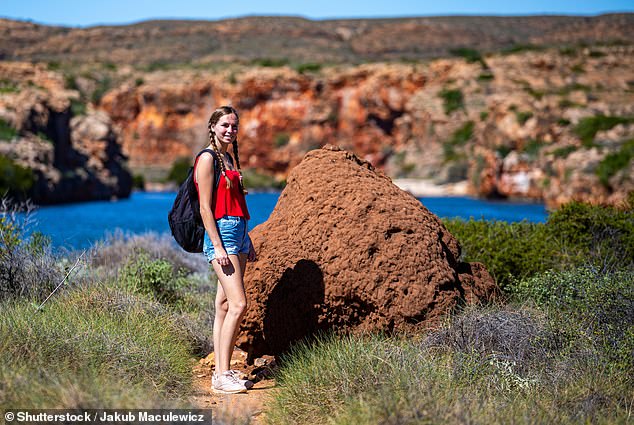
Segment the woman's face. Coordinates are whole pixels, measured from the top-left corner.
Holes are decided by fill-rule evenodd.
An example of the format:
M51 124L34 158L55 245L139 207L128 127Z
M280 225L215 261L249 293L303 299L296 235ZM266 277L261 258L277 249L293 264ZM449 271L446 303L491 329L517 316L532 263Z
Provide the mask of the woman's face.
M218 121L213 127L214 132L218 141L225 144L230 144L234 142L237 136L238 130L238 117L234 114L228 114L221 117Z

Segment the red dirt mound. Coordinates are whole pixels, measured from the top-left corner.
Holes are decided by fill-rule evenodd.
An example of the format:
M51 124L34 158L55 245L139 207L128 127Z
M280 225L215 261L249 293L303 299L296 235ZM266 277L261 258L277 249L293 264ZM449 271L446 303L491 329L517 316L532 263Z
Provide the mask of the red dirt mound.
M351 153L330 146L309 152L290 174L287 185L268 221L256 227L251 234L259 259L248 267L245 282L249 306L237 344L248 353L250 359L266 354L280 354L294 342L319 331L415 331L428 326L459 303L485 301L494 295L497 289L494 281L482 264L459 262L460 246L437 217L428 210L414 197L395 186L390 179Z

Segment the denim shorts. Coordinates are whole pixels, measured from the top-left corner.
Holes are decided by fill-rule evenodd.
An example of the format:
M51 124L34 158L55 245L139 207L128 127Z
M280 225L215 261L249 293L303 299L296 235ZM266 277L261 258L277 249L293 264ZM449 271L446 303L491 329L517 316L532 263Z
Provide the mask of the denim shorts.
M224 248L228 255L248 254L251 247L251 241L248 234L248 229L247 222L244 217L234 216L225 216L216 220L218 232ZM215 256L214 248L209 235L205 231L203 251L210 264L214 260Z

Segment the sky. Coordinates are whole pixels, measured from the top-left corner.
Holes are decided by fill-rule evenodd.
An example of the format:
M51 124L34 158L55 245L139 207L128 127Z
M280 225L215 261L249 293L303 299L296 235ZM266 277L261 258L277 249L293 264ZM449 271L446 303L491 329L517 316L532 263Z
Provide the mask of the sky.
M196 19L211 20L254 15L269 15L299 16L311 19L399 17L414 16L463 15L530 15L541 14L594 15L611 12L634 12L634 1L605 0L601 1L566 0L538 0L534 1L502 0L476 1L462 0L367 0L363 1L345 0L251 0L247 1L237 0L228 1L208 0L156 0L152 1L118 0L97 1L83 0L0 0L0 17L31 21L43 24L83 27L104 24L112 25L126 24L153 19Z

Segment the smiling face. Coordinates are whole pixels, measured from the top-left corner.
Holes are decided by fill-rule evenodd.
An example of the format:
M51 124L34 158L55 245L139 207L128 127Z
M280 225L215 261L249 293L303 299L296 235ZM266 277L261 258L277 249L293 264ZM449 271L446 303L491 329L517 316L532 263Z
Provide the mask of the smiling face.
M228 145L234 142L236 139L238 131L238 118L235 114L231 113L226 115L221 116L212 128L217 140L223 145Z

